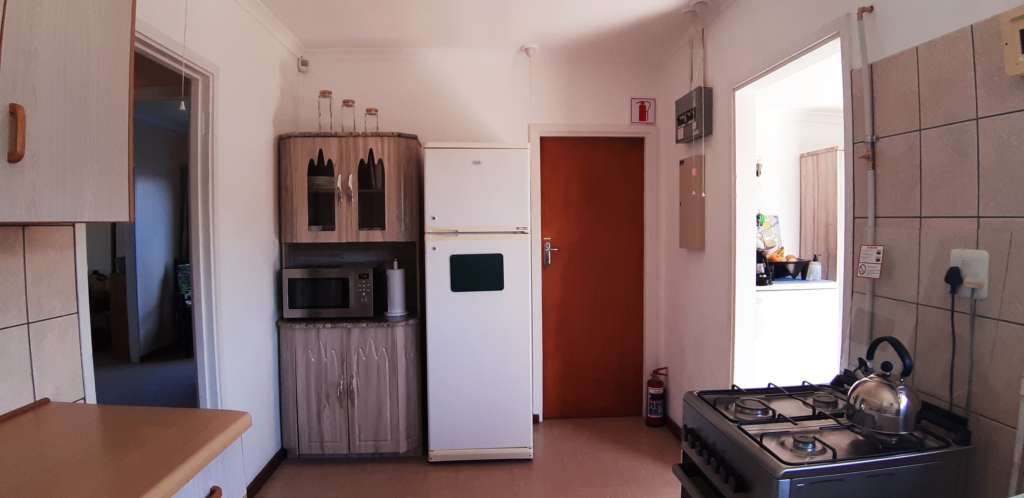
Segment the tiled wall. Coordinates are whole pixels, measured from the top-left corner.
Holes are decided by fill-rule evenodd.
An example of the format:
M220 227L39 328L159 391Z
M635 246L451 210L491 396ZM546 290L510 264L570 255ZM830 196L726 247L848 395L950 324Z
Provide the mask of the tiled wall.
M875 335L896 335L911 349L917 364L911 382L924 399L946 404L951 347L949 319L950 298L943 280L952 248L981 248L991 253L989 298L980 303L975 337L974 376L970 419L977 449L967 471L973 497L1007 497L1020 398L1019 393L1024 366L1024 77L1006 76L1002 63L1002 41L997 18L970 26L882 60L872 65L877 142L877 242L886 246L884 275L876 282ZM968 299L956 300L958 349L954 400L961 414L966 400L968 362ZM849 360L863 355L867 344L866 282L855 278ZM858 159L855 165L855 207L854 252L863 243L866 226L866 160ZM861 91L854 89L855 158L864 153ZM854 72L854 83L861 81L859 71Z
M75 232L72 226L42 226L24 227L0 226L0 414L42 397L57 401L77 401L84 398L84 390L77 305L75 243Z

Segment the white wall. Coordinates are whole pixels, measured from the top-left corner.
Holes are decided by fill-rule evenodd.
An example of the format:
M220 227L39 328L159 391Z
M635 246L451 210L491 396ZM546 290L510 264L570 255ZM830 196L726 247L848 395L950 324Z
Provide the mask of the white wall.
M825 37L840 17L853 12L865 2L842 0L813 2L790 0L767 2L756 0L736 0L706 30L708 68L705 81L715 89L714 134L704 142L708 156L706 250L689 251L676 248L678 218L670 213L661 220L665 282L662 310L663 336L662 361L670 366L670 418L681 422L680 396L686 389L728 387L731 380L732 333L731 246L735 234L733 224L733 198L732 142L733 88ZM867 22L869 60L876 60L1016 6L1019 0L875 0L875 12ZM662 139L661 199L664 212L673 213L678 202L678 160L698 151L698 145L675 145L672 126L661 126ZM670 48L663 63L659 101L663 110L689 87L689 38L681 33L677 47ZM663 113L661 123L668 124Z
M531 61L514 46L503 49L453 49L449 48L326 50L307 53L313 67L301 80L301 128L316 129L316 99L319 89L333 89L336 111L341 99L350 98L356 100L358 130L363 130L363 109L372 106L381 108L382 130L416 133L424 143L436 141L528 143L530 124L552 124L562 131L583 131L615 135L629 125L630 98L655 95L656 56L614 33L607 38L565 46L541 47ZM543 381L540 371L540 316L534 317L534 413L540 413ZM648 210L649 231L646 245L657 246L657 203ZM659 337L645 343L645 367L652 367L661 341ZM649 270L645 285L656 299L660 273ZM657 119L672 120L671 103L662 102ZM335 113L336 129L341 126L342 118ZM634 129L648 132L651 127L640 125ZM350 116L346 115L345 126L350 129ZM643 24L632 28L643 31Z
M279 249L277 239L276 134L293 128L297 82L294 57L261 21L250 13L252 1L208 0L189 2L188 50L216 66L214 95L213 240L215 253L216 345L220 383L220 407L250 412L254 424L243 437L246 478L253 478L281 447L280 439L276 320L278 306L276 296ZM139 0L137 14L140 29L162 39L181 42L184 4L178 0Z

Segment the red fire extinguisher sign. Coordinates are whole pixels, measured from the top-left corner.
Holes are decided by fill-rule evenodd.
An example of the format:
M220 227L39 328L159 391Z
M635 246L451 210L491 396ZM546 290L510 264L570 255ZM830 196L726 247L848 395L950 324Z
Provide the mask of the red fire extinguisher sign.
M631 124L655 124L655 99L651 98L631 98Z

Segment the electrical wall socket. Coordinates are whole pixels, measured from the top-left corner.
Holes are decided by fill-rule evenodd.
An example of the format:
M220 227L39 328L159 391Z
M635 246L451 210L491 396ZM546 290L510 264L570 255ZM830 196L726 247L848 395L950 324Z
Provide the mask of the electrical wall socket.
M964 280L964 285L958 290L958 297L972 298L972 288L974 299L979 300L987 299L989 279L989 253L983 250L967 249L952 249L950 256L950 267L956 266L960 267Z

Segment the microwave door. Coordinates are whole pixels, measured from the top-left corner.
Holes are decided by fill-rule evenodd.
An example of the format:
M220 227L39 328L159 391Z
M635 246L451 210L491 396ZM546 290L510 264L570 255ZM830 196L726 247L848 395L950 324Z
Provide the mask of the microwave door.
M532 446L531 348L532 340L530 276L530 240L528 234L510 234L438 235L428 234L425 240L427 325L428 405L430 450L436 455L452 450L509 448L528 448ZM500 386L500 389L482 389L481 386Z

